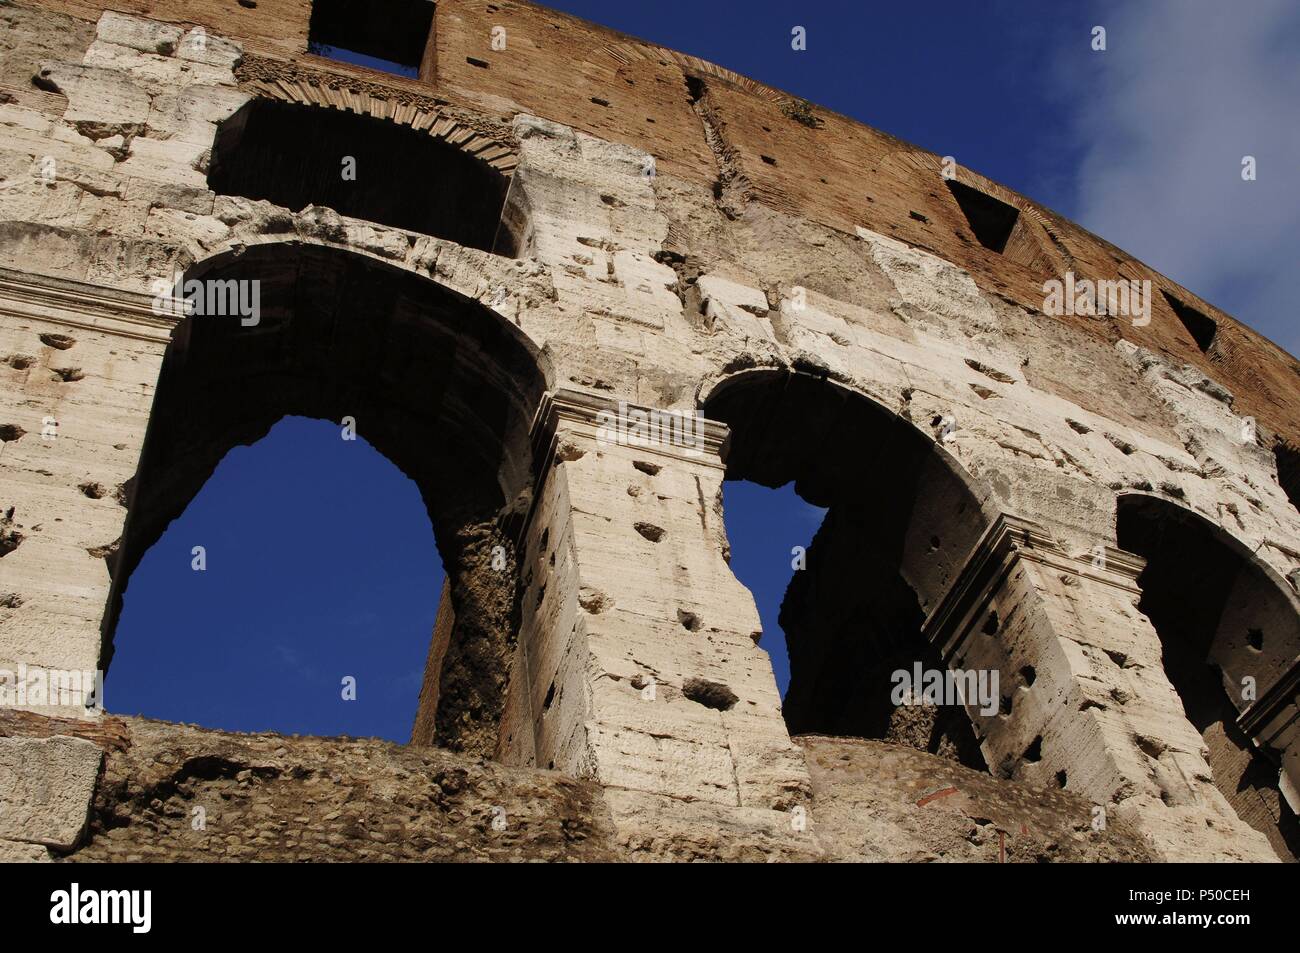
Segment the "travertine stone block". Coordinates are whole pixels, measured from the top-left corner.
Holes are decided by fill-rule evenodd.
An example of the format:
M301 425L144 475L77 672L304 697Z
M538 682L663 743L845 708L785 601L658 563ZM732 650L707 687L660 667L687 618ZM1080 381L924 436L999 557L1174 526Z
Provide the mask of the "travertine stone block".
M100 749L93 743L77 738L55 736L49 739L0 738L0 838L67 850L77 843L86 825L90 801L102 758Z

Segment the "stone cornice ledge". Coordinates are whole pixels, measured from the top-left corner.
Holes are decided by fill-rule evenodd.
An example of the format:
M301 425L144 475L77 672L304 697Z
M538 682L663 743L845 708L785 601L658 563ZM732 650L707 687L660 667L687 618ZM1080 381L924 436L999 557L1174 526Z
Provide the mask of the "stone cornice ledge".
M579 447L577 456L565 458L562 443L568 436L575 435L600 444L603 414L619 415L620 409L650 413L651 409L606 396L563 388L544 394L533 421L531 430L532 460L535 477L532 502L526 517L507 531L521 546L525 530L531 523L550 473L562 459L576 459L586 452L586 447ZM633 445L639 452L688 461L700 465L723 469L722 456L730 430L722 423L696 417L702 447L692 453L685 448L661 444Z
M730 431L725 424L707 419L692 410L667 410L651 408L610 397L567 389L557 389L543 397L533 424L534 459L539 466L548 466L555 456L561 430L586 436L594 441L632 447L639 451L718 468L723 468L722 455ZM637 421L657 419L651 415L675 415L679 418L694 414L692 445L660 440L638 441L633 430ZM627 440L609 440L610 423L628 423Z
M1050 532L1036 522L1009 514L1001 514L976 544L957 578L923 625L923 633L947 661L956 655L966 634L972 630L973 621L1019 560L1028 560L1071 576L1085 578L1126 590L1136 595L1141 594L1136 582L1146 562L1140 557L1108 545L1102 545L1103 560L1096 560L1091 552L1082 556L1071 556L1062 549Z
M70 327L82 328L136 339L168 344L176 318L156 314L153 308L154 297L145 293L121 291L70 279L49 277L0 268L0 315L51 322Z

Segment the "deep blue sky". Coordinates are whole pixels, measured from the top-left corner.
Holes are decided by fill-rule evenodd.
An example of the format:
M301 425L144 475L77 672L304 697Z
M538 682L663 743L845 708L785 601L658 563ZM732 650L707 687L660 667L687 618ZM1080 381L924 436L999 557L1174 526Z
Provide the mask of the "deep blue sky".
M554 0L557 9L717 62L957 160L1079 221L1296 352L1297 194L1294 173L1300 166L1295 106L1300 99L1300 6L1281 0L1220 5L1204 0L1145 0L1139 3L938 0L930 3L673 0L637 3ZM254 447L234 449L183 515L144 558L128 589L106 692L108 709L228 728L379 735L404 742L409 735L441 579L429 521L414 484L364 442L343 442L335 425L291 418ZM776 610L790 578L790 547L809 543L820 516L792 493L729 483L724 502L736 573L755 594L782 690L788 675ZM1245 152L1259 155L1260 179L1243 187L1235 164ZM1109 29L1106 54L1090 49L1091 28L1099 23ZM808 51L792 51L789 32L796 23L807 28ZM208 571L190 570L192 546L207 545ZM358 701L340 700L340 679L357 677Z
M781 602L793 574L793 546L808 547L826 512L803 501L795 494L792 482L779 489L771 489L749 482L729 481L724 484L724 517L731 549L731 569L753 594L762 620L763 635L760 645L771 657L779 689L784 697L789 681L789 666L784 634L777 622Z
M1073 69L1087 71L1103 68L1086 43L1096 4L1026 0L1010 3L995 0L906 3L865 0L792 4L762 0L741 4L711 0L660 0L654 3L610 3L605 0L557 0L546 5L699 57L798 95L969 166L1053 206L1067 203L1068 180L1058 175L1069 147L1068 117L1053 105L1045 84L1034 77L1043 72L1042 52L1063 46L1071 33L1081 37ZM807 28L807 50L798 53L791 48L791 28L797 24Z
M345 441L337 424L303 418L284 418L261 442L231 450L186 510L147 553L129 583L105 687L107 710L236 730L383 736L405 742L409 737L442 580L431 524L415 484L362 439ZM342 700L342 678L356 678L356 701ZM194 546L206 548L206 571L192 570Z
M380 736L405 743L409 738L442 579L432 528L416 485L362 438L345 442L337 424L289 416L255 445L231 449L191 504L146 554L128 585L105 693L107 710L232 730ZM776 491L749 483L726 482L723 502L735 573L755 594L765 633L761 646L770 653L782 693L788 685L788 661L776 614L793 571L791 547L809 545L825 512L799 500L790 484ZM356 677L356 701L342 700L342 678ZM205 547L205 570L194 570L194 546Z

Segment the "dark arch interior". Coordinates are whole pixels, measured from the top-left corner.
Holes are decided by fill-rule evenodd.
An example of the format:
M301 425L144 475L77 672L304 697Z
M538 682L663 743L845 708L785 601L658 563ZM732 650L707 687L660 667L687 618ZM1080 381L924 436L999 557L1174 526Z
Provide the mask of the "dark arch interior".
M308 34L309 52L321 54L331 48L351 51L408 68L412 77L418 73L433 25L435 4L429 0L312 0Z
M1274 452L1279 483L1293 506L1300 511L1300 451L1283 441L1279 439L1274 448Z
M818 733L885 739L940 753L981 769L986 768L969 716L959 708L899 707L891 703L892 673L920 661L926 669L944 670L944 662L921 634L922 622L961 567L986 525L978 500L912 424L851 391L814 376L799 373L761 372L734 379L718 389L705 405L705 415L728 424L727 477L779 488L792 480L800 498L829 510L807 553L807 568L796 572L781 604L780 619L789 650L791 679L783 708L791 734Z
M209 188L218 193L268 201L298 212L309 205L329 207L343 215L451 240L459 244L492 252L509 180L497 170L441 139L391 121L345 111L255 98L218 126L208 173ZM350 159L354 177L345 177L345 159Z
M1300 620L1290 599L1273 579L1249 558L1249 553L1215 526L1176 505L1154 497L1129 494L1118 501L1117 530L1119 547L1143 556L1148 562L1138 581L1143 593L1139 606L1160 635L1165 671L1180 697L1188 717L1206 741L1214 782L1242 819L1265 834L1284 857L1300 857L1300 825L1278 788L1279 753L1257 748L1238 724L1238 718L1252 703L1241 695L1242 678L1253 677L1260 698L1292 668L1300 649Z
M260 316L255 326L243 326L238 316L195 315L180 322L165 355L139 470L132 489L126 533L111 568L115 582L106 619L102 667L108 667L123 588L141 557L194 496L229 448L259 440L280 417L295 415L337 421L352 417L360 434L418 485L433 524L456 621L443 661L430 740L455 749L492 754L518 622L519 600L513 573L490 571L494 546L511 553L532 483L528 429L546 386L544 374L520 337L497 314L440 286L357 255L313 246L259 246L190 274L203 280L260 282Z

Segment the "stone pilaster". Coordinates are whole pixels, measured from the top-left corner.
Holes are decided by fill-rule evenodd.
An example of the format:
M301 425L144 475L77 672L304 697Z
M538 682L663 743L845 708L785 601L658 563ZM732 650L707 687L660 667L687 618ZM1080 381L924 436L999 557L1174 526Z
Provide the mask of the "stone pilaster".
M503 741L505 758L596 778L609 788L619 826L631 840L659 841L670 827L714 824L722 816L747 819L758 829L791 835L790 811L808 796L808 779L800 751L788 740L769 656L755 643L761 627L752 597L727 566L720 494L724 468L719 454L727 429L703 418L667 414L589 394L561 390L546 399L535 429L539 473L534 507L521 545L525 611ZM644 435L657 419L687 431Z
M1169 859L1273 860L1266 838L1240 820L1212 782L1203 743L1162 669L1160 637L1136 607L1140 594L1136 580L1144 565L1140 558L1108 546L1079 557L1067 554L1041 526L1013 516L1002 516L983 536L951 590L925 623L925 634L941 651L950 669L998 671L1001 701L998 714L982 714L975 705L967 705L992 772L1041 786L1060 786L1091 798L1106 814L1127 818ZM1083 831L1104 814L1078 819Z
M0 669L14 671L19 664L76 671L97 670L101 655L101 628L110 590L110 571L123 530L128 480L134 475L145 436L153 393L172 321L153 313L149 296L106 290L79 282L0 271L0 352L7 360L0 368L7 385L0 393L0 423L6 430L0 449L0 510L6 542L0 574ZM60 706L48 712L68 716L80 713Z

